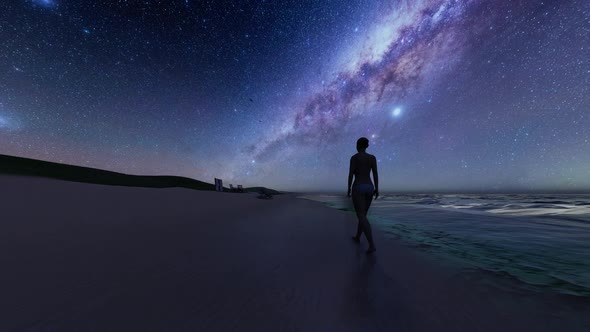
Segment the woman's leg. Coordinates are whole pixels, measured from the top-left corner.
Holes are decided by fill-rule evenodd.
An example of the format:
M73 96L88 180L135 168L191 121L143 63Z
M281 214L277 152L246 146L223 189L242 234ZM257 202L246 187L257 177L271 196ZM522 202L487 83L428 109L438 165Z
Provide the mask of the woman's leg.
M370 193L366 193L363 198L365 202L364 203L365 208L363 230L367 239L369 243L369 248L368 252L372 252L375 251L375 247L373 239L372 231L371 226L367 218L368 210L371 204L373 198L373 194L372 192Z
M368 221L367 216L368 208L371 204L373 192L367 192L353 191L352 196L353 202L359 223L357 229L357 234L354 240L360 239L361 234L364 233L369 243L368 253L375 251L375 247L373 239L371 226Z
M357 231L355 237L354 235L354 240L358 242L360 241L360 236L361 238L362 232L363 230L361 221L359 219L357 226Z
M366 202L365 215L368 215L368 211L371 205L373 198L373 193L371 193L370 197L366 198Z
M353 206L354 206L356 214L358 219L357 232L355 238L355 240L360 240L361 234L362 236L364 222L363 221L363 211L365 216L366 216L366 212L367 208L366 209L365 202L366 202L363 198L363 193L358 192L353 190L352 195Z

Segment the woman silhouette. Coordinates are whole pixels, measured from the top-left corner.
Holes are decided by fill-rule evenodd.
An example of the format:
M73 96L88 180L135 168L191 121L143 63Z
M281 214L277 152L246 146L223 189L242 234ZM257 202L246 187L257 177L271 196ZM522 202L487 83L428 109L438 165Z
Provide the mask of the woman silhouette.
M374 194L376 199L379 195L378 188L378 180L377 161L374 155L364 152L369 145L369 140L363 136L357 140L357 149L358 153L352 156L350 160L350 165L348 181L348 192L347 196L351 197L351 183L352 185L352 199L358 220L357 234L352 239L359 244L363 231L369 243L367 254L373 253L376 249L374 244L371 227L367 218L367 214ZM370 173L372 169L375 185L371 182ZM353 176L354 174L354 184L352 184Z

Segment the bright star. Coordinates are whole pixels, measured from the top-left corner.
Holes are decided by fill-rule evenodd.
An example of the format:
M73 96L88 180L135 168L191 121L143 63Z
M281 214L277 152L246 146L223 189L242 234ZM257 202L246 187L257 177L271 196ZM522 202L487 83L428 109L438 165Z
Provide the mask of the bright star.
M397 107L392 111L392 115L395 117L399 117L401 115L402 111L403 110L399 107Z

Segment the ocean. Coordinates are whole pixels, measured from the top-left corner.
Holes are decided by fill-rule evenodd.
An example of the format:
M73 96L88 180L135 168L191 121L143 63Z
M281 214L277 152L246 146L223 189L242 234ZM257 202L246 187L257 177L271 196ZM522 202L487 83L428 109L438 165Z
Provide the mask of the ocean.
M456 195L442 194L406 194L402 195L384 195L373 201L368 216L373 228L384 232L387 236L400 239L407 243L458 262L466 267L479 269L516 278L526 287L538 290L548 290L577 296L590 297L590 195L493 194ZM354 213L351 199L343 195L312 194L299 197L321 202L331 207Z

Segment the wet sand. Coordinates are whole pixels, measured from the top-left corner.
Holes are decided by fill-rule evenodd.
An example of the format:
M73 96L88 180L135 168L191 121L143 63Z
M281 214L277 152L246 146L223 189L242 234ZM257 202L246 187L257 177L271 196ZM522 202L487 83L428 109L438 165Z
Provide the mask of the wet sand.
M0 176L0 331L556 331L590 331L590 305L587 300L552 294L531 293L519 290L482 273L467 273L376 232L377 253L372 256L365 255L366 239L359 246L349 238L357 228L354 216L290 194L277 196L272 200L256 199L257 194L218 193L178 188L159 189L106 186L37 178Z

